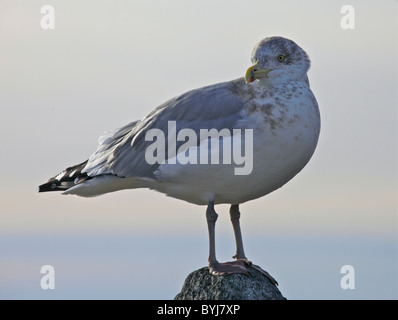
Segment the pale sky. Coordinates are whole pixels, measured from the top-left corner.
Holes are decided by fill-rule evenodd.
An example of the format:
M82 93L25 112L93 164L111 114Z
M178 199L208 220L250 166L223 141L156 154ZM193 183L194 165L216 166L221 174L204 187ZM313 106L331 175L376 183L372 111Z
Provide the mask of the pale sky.
M276 251L285 254L276 244L289 239L326 238L355 243L379 241L395 246L395 265L383 266L396 271L397 202L397 3L391 1L350 1L355 10L355 30L343 30L340 25L342 1L155 1L50 1L55 10L55 30L43 30L40 26L42 1L6 1L0 3L0 142L2 146L2 168L0 214L0 234L9 239L28 239L32 237L67 236L138 235L142 242L140 249L153 258L166 250L173 256L195 256L195 264L181 265L181 286L185 274L207 264L207 234L204 207L192 205L148 190L129 190L92 199L36 193L37 186L67 167L84 161L95 150L98 137L104 132L141 118L166 100L191 89L243 76L250 63L250 51L258 41L269 36L279 35L292 39L304 49L311 58L310 83L320 108L322 125L318 148L306 168L283 188L267 196L242 205L242 230L247 251L255 253L272 237ZM217 228L220 244L225 241L227 249L217 249L221 260L231 259L234 242L226 206L220 206ZM0 260L9 273L0 276L0 282L13 289L16 297L31 296L11 281L18 261L34 261L35 257L9 256L10 242ZM204 247L196 248L162 248L162 242L175 237L181 241L192 236ZM38 259L38 264L52 264L44 248ZM315 297L318 287L305 294L293 294L294 298ZM323 297L349 298L339 292L328 295L326 287ZM277 257L272 261L273 272L278 274L279 262ZM253 256L262 266L270 263L269 259ZM27 280L34 271L25 269L22 272ZM311 248L303 248L306 257L312 257ZM357 289L358 297L379 298L362 293ZM348 261L335 261L337 270ZM284 285L288 292L296 291L288 283ZM159 241L155 247L151 246L154 236Z

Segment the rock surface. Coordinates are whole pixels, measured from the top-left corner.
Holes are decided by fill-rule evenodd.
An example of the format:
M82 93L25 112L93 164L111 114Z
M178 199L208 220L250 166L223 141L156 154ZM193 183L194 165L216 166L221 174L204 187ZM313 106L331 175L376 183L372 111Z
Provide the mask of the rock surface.
M282 295L278 288L270 282L271 281L254 268L248 266L249 276L242 274L234 274L226 276L217 276L210 274L206 266L189 274L185 280L181 292L176 295L175 300L287 300Z

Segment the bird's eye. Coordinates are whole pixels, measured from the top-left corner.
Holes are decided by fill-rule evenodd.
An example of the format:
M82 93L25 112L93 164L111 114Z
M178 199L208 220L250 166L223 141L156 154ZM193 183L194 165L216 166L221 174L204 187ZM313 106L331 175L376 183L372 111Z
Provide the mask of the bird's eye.
M279 62L283 62L284 61L286 57L283 55L279 55L277 58Z

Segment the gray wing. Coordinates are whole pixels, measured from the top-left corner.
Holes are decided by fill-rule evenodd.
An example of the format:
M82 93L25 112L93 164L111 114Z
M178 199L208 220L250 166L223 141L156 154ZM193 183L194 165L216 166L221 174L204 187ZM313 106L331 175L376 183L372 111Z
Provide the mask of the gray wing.
M156 179L153 174L159 164L149 165L145 159L145 152L147 148L154 141L145 141L145 135L148 130L156 128L163 131L167 140L168 121L176 121L176 128L177 132L183 128L188 128L194 130L198 138L200 129L215 129L220 130L224 128L231 130L239 127L238 123L242 116L244 102L237 93L236 86L244 83L242 78L234 81L217 84L190 91L166 102L154 110L142 120L133 122L100 138L98 149L90 158L84 170L90 176L106 174L111 174L123 177L135 177Z

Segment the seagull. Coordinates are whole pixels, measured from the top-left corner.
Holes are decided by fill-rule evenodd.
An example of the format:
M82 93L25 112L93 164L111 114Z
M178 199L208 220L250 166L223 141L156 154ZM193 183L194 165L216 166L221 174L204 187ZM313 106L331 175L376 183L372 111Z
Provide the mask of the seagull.
M278 284L267 272L247 259L244 251L240 223L240 204L263 196L282 187L305 167L316 149L320 131L320 116L317 101L310 88L307 72L311 63L306 52L293 41L279 36L264 38L254 46L251 56L252 65L242 78L211 85L189 91L171 99L156 108L141 120L132 122L118 129L107 132L99 138L97 149L87 160L77 165L69 167L39 187L39 192L61 191L65 194L92 197L124 189L148 188L194 204L207 206L206 215L209 238L209 273L216 275L228 275L236 273L248 274L248 267L252 266L264 274L273 284ZM229 204L231 220L236 242L236 253L233 261L221 263L216 259L215 228L218 215L215 210L216 204ZM246 157L241 157L244 148Z

